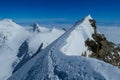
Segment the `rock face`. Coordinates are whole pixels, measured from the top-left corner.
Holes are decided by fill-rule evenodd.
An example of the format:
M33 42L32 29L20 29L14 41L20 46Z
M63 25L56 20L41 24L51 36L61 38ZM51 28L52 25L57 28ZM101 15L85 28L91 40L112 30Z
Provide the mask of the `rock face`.
M96 27L97 29L96 25L96 21L92 19L89 19L89 21L91 25L94 29L94 30L96 34Z
M30 59L30 55L28 53L28 43L26 39L22 44L19 49L19 51L17 55L17 56L19 60L15 62L14 61L14 65L13 68L14 66L13 74L15 72L22 66Z
M96 29L97 28L96 25L96 21L94 20L89 20L91 24L94 29L94 33L92 34L93 40L91 40L87 39L85 43L87 44L85 45L89 47L87 48L92 51L92 54L89 55L90 57L99 59L111 64L115 66L118 66L120 69L120 57L118 49L114 47L114 45L110 42L108 41L104 35L97 32Z
M28 46L29 48L28 43L28 42L29 41L25 40L22 45L21 45L19 49L19 54L18 52L17 56L19 59L19 60L15 62L13 66L14 67L13 74L15 72L21 67L29 60L39 53L40 52L42 51L43 43L42 43L34 54L30 55L28 52Z
M36 23L32 24L34 25L30 25L33 27L33 31L36 32L40 32L39 25Z

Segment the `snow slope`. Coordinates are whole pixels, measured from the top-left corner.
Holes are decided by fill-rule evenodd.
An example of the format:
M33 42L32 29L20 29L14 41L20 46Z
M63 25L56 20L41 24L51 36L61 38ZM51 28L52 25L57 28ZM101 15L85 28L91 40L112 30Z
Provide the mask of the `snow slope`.
M33 32L32 31L31 33L32 29L30 29L31 36L28 38L29 46L29 53L33 54L33 52L34 54L42 43L43 43L43 48L42 46L43 49L53 42L55 40L65 32L64 30L61 30L54 28L51 29L39 26L38 24L34 24L33 28L34 27L36 27L34 26L38 27L39 31L41 32L37 32L38 30Z
M22 42L27 38L27 34L28 34L27 31L23 30L25 29L23 28L12 21L13 20L7 19L3 19L5 20L0 21L0 36L1 34L0 38L0 42L1 40L0 45L0 80L5 80L9 77L7 76L10 76L13 68L12 67L12 63L17 59L16 55L18 51L18 49ZM24 35L25 33L26 35Z
M56 29L50 31L50 29L41 27L37 24L36 28L37 27L38 27L40 31L41 32L36 32L30 31L19 25L12 21L13 20L7 19L5 19L0 21L0 80L5 80L11 75L15 65L13 64L16 62L20 62L18 57L17 56L18 52L19 54L19 49L22 44L26 39L28 42L29 49L28 49L30 54L34 54L39 47L42 42L44 44L43 49L50 44L56 39L64 33L64 31Z
M85 46L85 42L88 38L91 39L92 39L92 35L94 32L94 30L89 21L89 19L92 19L90 15L88 16L87 16L81 24L79 22L78 24L80 25L76 25L77 27L72 31L68 37L65 42L65 44L62 49L63 53L67 54L68 55L76 55L80 56L82 53L87 52L88 54L91 52L87 51L87 47Z
M106 63L95 59L91 59L86 57L79 56L68 56L64 50L63 52L63 48L65 44L65 43L68 38L74 31L75 30L79 28L79 25L81 25L84 23L88 25L89 25L87 21L90 18L88 17L81 21L76 24L69 30L56 40L51 44L44 49L44 50L40 52L35 56L31 59L17 71L7 80L119 80L120 76L120 69L118 69L118 68ZM86 34L87 37L90 37L88 33L88 35ZM74 49L73 47L72 49ZM72 54L74 55L74 53ZM92 30L91 31L92 33Z

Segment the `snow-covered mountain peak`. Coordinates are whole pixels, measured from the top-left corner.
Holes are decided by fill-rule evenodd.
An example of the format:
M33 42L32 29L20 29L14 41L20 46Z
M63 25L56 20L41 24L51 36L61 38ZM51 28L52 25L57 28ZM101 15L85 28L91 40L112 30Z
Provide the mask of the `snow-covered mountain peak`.
M31 26L35 27L39 27L39 24L37 23L35 23Z
M0 21L0 28L8 29L11 28L23 28L21 26L17 24L11 19L4 19Z
M67 55L83 56L95 58L102 60L111 64L115 66L116 66L120 67L119 61L120 63L120 57L119 52L115 49L113 44L107 40L105 36L103 36L105 35L100 33L95 29L97 28L96 23L96 21L89 16L87 16L87 17L83 19L81 23L78 24L73 26L70 31L69 34L67 32L67 37L63 39L65 39L65 41L61 41L65 43L64 44L61 49L62 52ZM115 58L117 59L119 60L116 60L115 59ZM113 62L114 60L115 60L115 62ZM116 55L118 56L113 56Z
M78 21L77 24L76 23L72 29L71 27L71 31L65 41L65 44L62 48L62 52L66 54L67 55L75 55L79 56L83 54L82 53L86 52L84 53L90 53L87 49L87 47L85 45L85 41L88 39L93 39L92 36L93 32L94 34L94 29L91 25L90 21L88 20L93 19L89 16L91 15L89 15L83 19L81 20L83 21Z
M10 23L14 21L11 19L6 19L8 18L4 19L1 21L6 22L10 22Z
M43 27L39 26L39 24L37 23L35 23L31 25L33 28L32 30L35 32L48 32L50 29Z
M90 15L86 16L82 21L81 24L88 24L86 25L90 24L90 20L92 20L94 19L90 16L92 15Z
M35 32L40 32L39 27L40 26L36 23L32 24L32 25L34 33Z
M86 19L89 19L87 20L92 19L93 19L90 14L87 16L86 15Z
M76 28L80 27L81 28L82 27L93 28L91 25L91 24L90 20L94 20L93 19L90 14L84 18L77 21L76 24L73 25L77 27Z
M8 26L11 25L13 27L17 25L12 19L4 19L0 21L0 25L6 26L4 25Z

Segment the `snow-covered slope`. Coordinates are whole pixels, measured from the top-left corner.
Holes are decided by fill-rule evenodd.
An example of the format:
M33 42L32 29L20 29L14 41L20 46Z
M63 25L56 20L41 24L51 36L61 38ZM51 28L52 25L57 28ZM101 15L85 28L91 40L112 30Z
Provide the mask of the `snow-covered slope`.
M27 39L28 43L27 42L28 46L28 53L31 55L33 55L37 50L42 43L43 43L43 45L42 49L43 49L50 44L56 39L64 33L64 32L65 31L56 29L52 30L47 28L41 27L37 24L36 27L38 27L40 31L41 32L39 32L28 30L12 21L13 20L7 19L5 19L0 21L0 80L5 80L11 75L14 68L17 64L15 64L20 62L22 58L17 56L18 54L19 53L20 53L22 48L21 47L21 46ZM33 29L32 27L29 29ZM24 51L23 49L22 51ZM35 25L34 26L35 28Z
M23 28L12 21L13 20L7 19L3 19L5 20L0 21L0 44L2 45L5 41L10 40L19 33L20 29L22 32ZM22 34L22 33L21 32L21 34Z
M50 28L52 29L43 27L40 26L36 23L32 24L34 25L29 26L29 29L26 30L30 31L31 35L28 39L28 44L29 42L28 46L29 44L29 53L32 54L36 52L39 46L43 43L43 48L42 46L43 49L53 42L55 40L65 32L64 30L60 30L55 28Z
M79 56L86 51L89 55L90 52L87 51L87 47L85 46L85 42L88 38L91 39L92 39L92 35L94 32L94 30L89 21L89 19L92 19L90 15L88 16L87 16L81 24L79 22L78 24L80 25L76 25L77 27L70 33L65 42L65 44L62 49L63 52L68 55L78 55Z
M7 19L3 19L5 20L0 21L0 80L6 80L8 76L10 76L12 72L12 63L17 59L16 55L18 51L19 47L23 41L27 38L28 32L23 29L25 28L23 28L12 21L13 20Z
M42 46L43 49L53 42L55 40L65 32L64 30L61 30L54 28L51 29L47 30L49 29L45 30L43 30L43 31L38 33L34 32L32 32L31 37L29 37L28 41L29 39L29 53L33 54L34 53L36 52L39 46L43 43L43 48Z
M82 36L80 37L82 38L81 42L83 42L83 40L87 38L91 38L91 35L93 32L92 28L89 28L90 27L91 27L88 21L90 17L89 16L84 19L85 20L80 21L77 23L69 30L56 40L51 44L44 49L44 50L40 52L32 58L18 70L7 80L119 80L120 76L120 69L104 62L94 59L86 58L88 57L77 56L78 54L76 53L80 51L76 51L72 50L73 52L74 53L70 53L70 51L64 51L64 49L66 41L67 40L71 42L69 38L71 36L72 38L71 34L77 34L76 30L80 29L85 29L79 27L83 27L87 28L82 32L79 30L81 33L81 36L84 32L84 36ZM75 49L74 46L73 47L69 49ZM67 56L71 54L73 55L71 56ZM75 43L71 44L74 45L75 45ZM83 49L80 50L84 51ZM89 30L91 31L86 31ZM81 45L83 45L82 43ZM76 50L78 50L77 48ZM84 23L84 26L83 25Z

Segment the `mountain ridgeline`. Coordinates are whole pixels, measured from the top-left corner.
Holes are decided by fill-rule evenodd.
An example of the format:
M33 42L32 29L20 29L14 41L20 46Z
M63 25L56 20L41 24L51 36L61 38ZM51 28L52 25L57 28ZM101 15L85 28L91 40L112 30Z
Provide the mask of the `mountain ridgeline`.
M51 34L55 36L57 36L55 34L62 32L54 28L51 30L49 30L45 28L39 27L37 24L38 28L37 29L33 29L32 33L35 33L34 37L27 37L28 41L24 40L20 47L19 47L17 55L20 59L20 61L15 67L13 71L13 74L6 80L119 80L120 78L120 69L117 67L120 67L120 57L118 49L116 48L114 44L108 41L105 36L97 31L96 21L92 19L90 15L79 21L68 30L55 39L50 42L49 41L48 37ZM41 42L41 43L34 45L36 41L37 42ZM49 42L49 43L50 44L46 46L46 42L47 44ZM46 38L42 40L41 38ZM33 54L31 56L30 53L31 53ZM29 58L28 57L29 54Z

